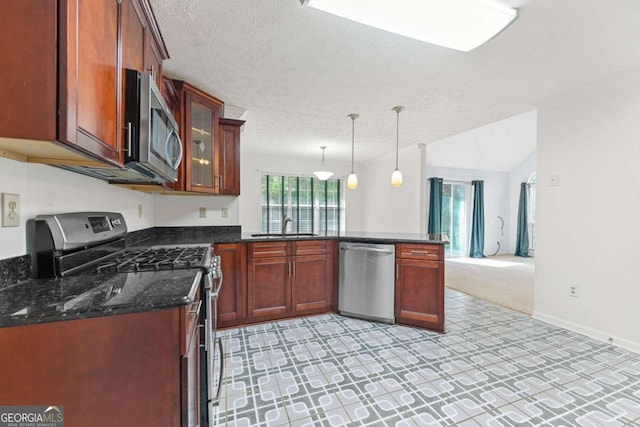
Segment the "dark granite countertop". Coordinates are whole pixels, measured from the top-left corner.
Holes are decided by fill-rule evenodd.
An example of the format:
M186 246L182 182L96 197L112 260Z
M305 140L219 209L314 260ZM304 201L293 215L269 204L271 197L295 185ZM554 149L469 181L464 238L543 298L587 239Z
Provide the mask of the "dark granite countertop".
M442 234L370 232L323 233L310 236L289 235L286 237L276 234L269 236L259 235L265 233L257 232L250 233L237 231L227 232L221 232L212 227L164 227L156 229L156 235L141 242L143 245L201 244L242 243L265 241L299 240L310 239L327 239L345 241L354 241L376 243L416 243L445 244L449 242L447 236Z
M81 275L52 279L30 279L13 285L0 290L0 327L18 326L59 321L157 310L184 306L194 301L201 278L200 270L172 270L153 272Z

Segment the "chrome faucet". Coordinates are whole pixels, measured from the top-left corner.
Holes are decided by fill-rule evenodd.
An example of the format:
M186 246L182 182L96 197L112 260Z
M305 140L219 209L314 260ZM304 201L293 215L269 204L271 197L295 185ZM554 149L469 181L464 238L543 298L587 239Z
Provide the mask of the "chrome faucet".
M283 218L282 229L282 235L285 235L286 233L286 228L288 223L292 221L289 217L285 215Z

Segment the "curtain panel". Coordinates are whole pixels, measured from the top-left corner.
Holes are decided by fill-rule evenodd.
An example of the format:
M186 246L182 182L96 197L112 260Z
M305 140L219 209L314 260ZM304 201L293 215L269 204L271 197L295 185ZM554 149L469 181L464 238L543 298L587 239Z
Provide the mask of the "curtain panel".
M472 258L484 258L485 223L484 220L484 196L483 192L484 182L480 180L472 180L473 194L473 205L472 226L470 248L469 256Z
M442 230L441 218L442 214L443 186L443 179L436 177L429 178L430 184L429 209L428 222L428 233L440 234Z
M517 222L517 230L516 241L515 256L528 257L529 248L528 221L527 212L528 208L527 204L528 194L528 187L527 183L521 183L519 203Z

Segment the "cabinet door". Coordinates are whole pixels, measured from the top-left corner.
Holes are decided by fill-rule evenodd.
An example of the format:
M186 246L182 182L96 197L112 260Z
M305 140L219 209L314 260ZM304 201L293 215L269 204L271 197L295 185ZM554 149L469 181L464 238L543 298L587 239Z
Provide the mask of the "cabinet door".
M283 317L290 311L291 303L291 282L290 277L292 272L290 257L278 257L276 258L258 258L248 261L248 314L249 320L268 320Z
M244 121L225 119L220 119L220 140L217 145L218 153L220 184L219 194L226 195L240 195L240 131Z
M326 311L329 306L329 281L331 273L331 269L329 263L329 257L326 253L325 255L303 256L292 258L293 267L292 270L292 289L293 309L296 313L315 312L319 312Z
M218 109L207 104L194 95L188 95L186 109L186 132L187 140L183 142L186 144L186 157L185 162L187 191L211 193L218 193L218 180L216 166L215 150L218 116Z
M244 320L246 309L246 245L242 244L219 244L215 246L215 253L221 257L221 268L223 275L223 284L218 299L218 327L225 327L239 325Z
M200 343L199 312L202 308L199 301L192 304L185 309L181 309L181 326L182 344L186 346L181 352L182 355L181 360L181 426L198 426L200 421L200 352L199 347Z
M444 266L442 262L402 259L397 259L396 272L396 318L398 323L424 327L440 331L444 331Z
M85 151L116 165L120 164L120 150L122 137L121 124L121 63L119 59L119 24L120 2L116 0L68 0L60 2L60 73L59 90L60 96L59 139L64 142L74 144Z

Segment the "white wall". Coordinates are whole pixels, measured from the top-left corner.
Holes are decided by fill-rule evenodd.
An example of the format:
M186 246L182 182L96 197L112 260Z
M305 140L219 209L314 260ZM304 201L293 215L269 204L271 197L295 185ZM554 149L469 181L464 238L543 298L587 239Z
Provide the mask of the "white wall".
M521 163L510 172L509 197L509 226L508 233L505 228L505 237L504 241L507 252L513 254L515 250L517 227L517 220L519 204L520 188L520 184L528 180L532 173L536 171L536 163L537 153L534 151ZM531 241L531 236L528 237Z
M419 146L411 146L403 149L399 152L399 168L403 176L403 185L398 188L391 187L391 175L395 167L395 152L385 156L380 157L361 166L362 172L359 176L359 183L362 194L360 201L362 221L359 226L349 227L348 231L367 231L423 233L421 217L423 210L421 203L421 162L422 157Z
M153 202L154 204L154 222L155 226L200 226L223 225L239 225L239 208L240 204L237 196L218 196L166 195L154 194ZM202 207L206 208L206 218L200 218L199 210ZM227 217L222 217L222 208L228 209Z
M241 179L241 194L238 199L239 223L245 232L261 231L261 178L263 173L292 175L299 176L312 176L313 171L319 169L321 165L319 154L318 160L313 160L291 157L256 155L252 153L243 151L242 156ZM357 190L345 190L345 198L346 214L345 225L347 230L353 230L361 220L360 201L363 190L361 184ZM330 151L326 152L326 168L335 173L334 177L346 180L351 168L351 163L333 162L330 157ZM361 183L364 179L359 171L360 165L356 164L355 169Z
M27 254L27 239L26 222L37 215L81 210L90 211L116 211L124 214L129 230L143 229L153 226L153 197L149 195L111 185L99 180L45 165L22 163L0 157L0 192L20 194L20 227L0 228L0 259L8 258ZM142 205L143 218L138 218L138 205Z
M615 344L640 351L640 291L638 241L640 234L640 174L637 169L640 162L640 69L597 83L539 105L539 116L537 174L537 238L535 284L535 317L602 339L612 337ZM571 285L578 287L579 298L568 297ZM558 186L549 186L552 173L559 175Z
M500 172L442 167L427 165L427 177L440 177L446 180L471 182L473 180L484 180L484 188L485 240L484 255L492 255L498 248L497 241L502 241L499 253L508 253L505 243L508 237L509 223L509 174L505 172ZM501 237L500 222L496 216L501 216L505 222L502 240ZM473 199L469 199L469 217L473 208ZM426 214L428 217L428 205ZM427 194L430 194L427 187Z

